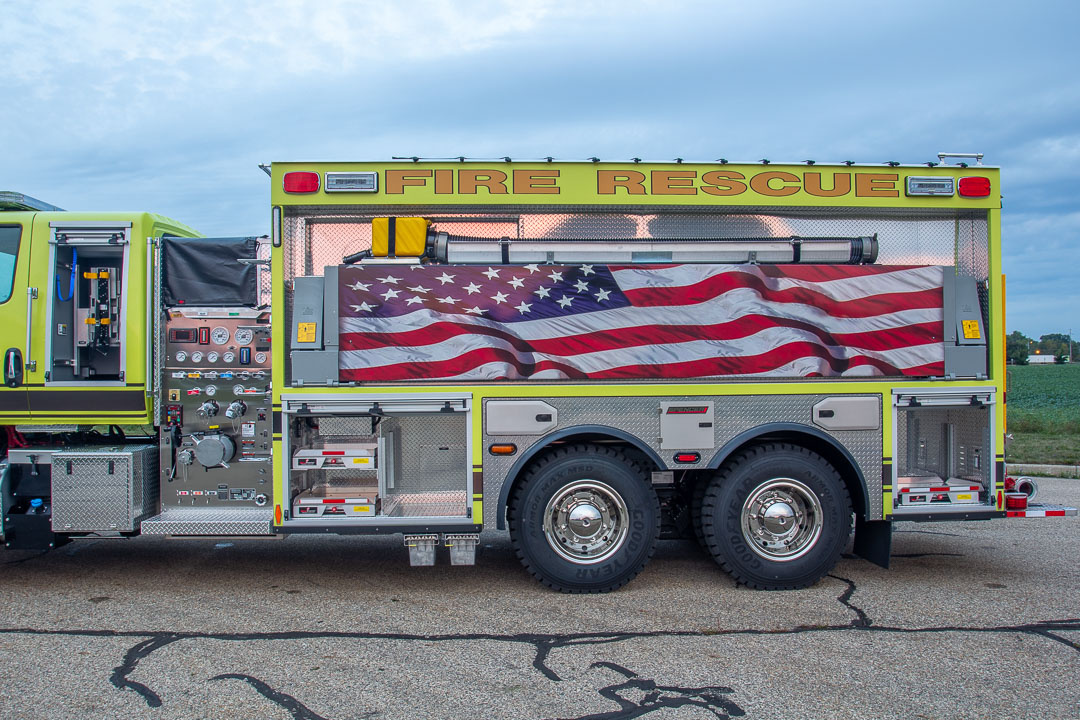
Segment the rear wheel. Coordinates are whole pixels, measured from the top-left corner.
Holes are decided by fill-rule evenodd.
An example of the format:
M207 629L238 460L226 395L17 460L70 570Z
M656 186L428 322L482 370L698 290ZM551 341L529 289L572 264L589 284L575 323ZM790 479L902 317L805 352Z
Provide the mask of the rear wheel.
M533 464L511 497L508 514L511 539L519 558L527 569L544 584L564 592L604 592L620 587L639 573L653 553L660 528L659 502L642 469L617 450L595 445L576 445L549 453Z
M702 503L701 526L709 551L720 565L739 582L758 589L792 589L806 587L816 582L835 566L850 535L852 510L849 495L837 471L819 455L799 446L775 443L751 448L737 455L709 485Z

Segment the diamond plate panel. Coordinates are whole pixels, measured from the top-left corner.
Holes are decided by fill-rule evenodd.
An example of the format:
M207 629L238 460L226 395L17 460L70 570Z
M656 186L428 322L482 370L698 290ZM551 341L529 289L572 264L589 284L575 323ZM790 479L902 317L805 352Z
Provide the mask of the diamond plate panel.
M157 448L152 446L128 446L108 448L76 448L54 453L52 457L52 528L54 532L78 532L135 531L140 520L149 516L157 506Z
M269 508L183 508L171 507L165 509L162 513L141 523L141 533L146 535L272 535L271 526L273 509Z
M467 429L465 413L450 414L414 415L398 417L387 417L382 420L383 430L397 430L398 443L395 487L388 490L388 495L458 491L466 491L472 474L466 456Z
M398 494L388 497L384 503L382 510L384 515L391 517L465 517L468 506L468 497L466 492L434 492L407 494Z
M911 476L939 477L942 481L952 477L975 480L987 488L991 487L993 461L990 428L989 410L980 407L951 407L900 408L898 412L896 472L898 477Z
M832 437L851 454L865 478L869 495L871 519L881 519L881 504L873 499L881 497L882 434L880 429L864 431L829 431L812 424L812 407L832 394L808 395L690 396L626 397L557 397L544 400L558 409L559 424L552 432L580 425L598 425L616 428L637 438L666 461L674 453L660 450L659 423L659 402L670 400L689 403L712 402L715 408L715 446L713 450L701 450L702 461L697 464L663 468L684 470L706 468L716 450L743 432L762 425L775 422L800 423ZM543 436L490 436L484 433L484 447L493 442L517 444L520 454L512 457L484 455L484 478L485 517L497 517L501 510L498 505L501 488L516 459L542 440Z

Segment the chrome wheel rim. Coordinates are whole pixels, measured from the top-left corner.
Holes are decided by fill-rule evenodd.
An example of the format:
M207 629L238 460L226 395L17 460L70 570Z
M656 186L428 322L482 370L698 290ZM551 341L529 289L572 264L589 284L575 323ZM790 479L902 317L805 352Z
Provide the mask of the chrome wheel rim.
M760 556L771 561L791 561L804 555L814 547L820 538L823 524L821 504L816 494L802 482L788 478L777 478L763 484L754 490L743 504L740 520L743 536L748 545Z
M552 496L546 506L544 514L544 533L549 544L556 553L563 558L578 564L591 564L601 562L617 552L625 540L628 529L628 516L626 504L619 493L605 483L593 480L579 480L565 486Z

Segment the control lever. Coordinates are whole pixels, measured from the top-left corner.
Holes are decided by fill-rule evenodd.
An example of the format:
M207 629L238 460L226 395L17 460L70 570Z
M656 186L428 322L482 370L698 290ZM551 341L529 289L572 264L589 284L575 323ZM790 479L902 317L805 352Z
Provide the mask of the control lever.
M247 406L242 400L235 400L230 404L225 413L225 416L230 419L236 419L242 417L246 412Z

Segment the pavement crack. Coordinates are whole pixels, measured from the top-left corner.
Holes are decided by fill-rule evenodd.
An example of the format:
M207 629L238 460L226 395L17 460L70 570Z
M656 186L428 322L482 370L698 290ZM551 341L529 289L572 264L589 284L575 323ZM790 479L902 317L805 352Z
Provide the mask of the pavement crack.
M185 636L170 633L154 635L130 648L125 654L121 664L114 668L109 681L120 690L130 689L142 696L150 707L160 707L162 703L161 698L147 686L132 680L129 677L135 670L139 662L147 657L157 650L180 639Z
M643 678L627 668L612 662L600 661L590 664L590 670L604 669L622 676L625 680L597 689L598 694L619 706L618 710L579 716L571 720L620 720L636 718L661 710L691 707L707 711L715 718L745 717L745 711L725 696L734 692L733 688L722 686L690 687L658 684L654 679Z
M872 625L872 621L864 611L852 603L851 599L857 589L856 583L852 580L838 576L830 573L828 577L839 580L848 586L841 595L837 598L840 603L856 614L856 618L851 621L850 626L856 628L867 628Z
M210 679L216 681L232 679L245 682L255 689L262 696L289 712L294 720L329 720L320 715L292 696L275 689L263 681L249 675L238 673L224 673Z

